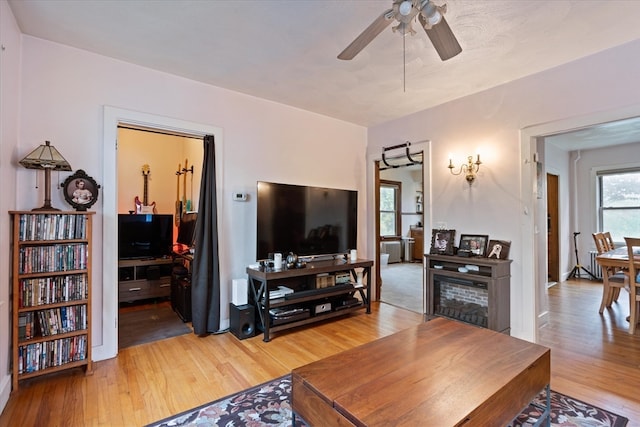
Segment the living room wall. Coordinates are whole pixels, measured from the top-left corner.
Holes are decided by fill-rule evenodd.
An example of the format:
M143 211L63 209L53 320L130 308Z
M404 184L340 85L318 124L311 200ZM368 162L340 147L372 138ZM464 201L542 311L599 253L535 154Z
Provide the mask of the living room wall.
M636 110L640 116L640 87L637 83L637 76L640 72L640 39L591 56L402 118L369 129L368 154L370 158L380 158L381 148L408 140L431 139L431 171L429 189L425 189L425 222L426 229L441 221L459 232L488 234L492 238L511 240L512 277L511 286L511 334L528 339L535 339L536 318L546 306L537 302L546 283L546 277L536 277L535 267L540 261L533 247L545 244L544 234L534 219L539 207L532 190L535 173L533 158L522 147L529 147L530 133L548 129L567 130L562 123L585 117L612 116L606 112ZM483 163L478 178L470 188L461 176L452 176L447 167L451 154L456 166L477 152L481 153ZM567 240L573 230L567 230L561 238ZM372 165L368 163L369 177L373 176ZM368 184L370 192L373 184L371 177Z
M21 43L19 30L7 3L3 0L0 4L0 43L2 47L0 63L0 179L2 183L2 195L0 199L0 243L0 267L0 271L4 272L0 278L0 410L6 405L11 390L10 357L11 340L10 329L11 324L10 320L11 310L9 279L11 260L9 247L10 235L10 218L6 211L16 209L16 176L15 172L16 152L15 143L18 139L19 131L18 127L19 115L18 109L20 94L20 65ZM29 185L29 189L33 190L33 185Z
M255 187L258 180L354 189L359 191L359 247L364 253L366 198L363 154L366 144L366 128L283 105L148 69L28 36L22 36L21 97L12 107L18 110L20 119L19 138L11 142L12 163L10 169L17 178L16 188L22 189L10 209L30 209L41 203L42 193L33 189L34 173L15 166L17 159L45 140L50 140L76 169L82 168L100 184L107 168L117 165L103 165L103 114L105 105L198 123L204 123L224 130L224 136L215 143L224 166L223 187L218 196L223 208L219 221L220 232L225 238L219 243L226 263L221 265L222 287L230 287L232 278L245 277L245 267L255 261ZM93 276L93 343L96 360L116 350L103 340L105 328L114 328L115 320L104 316L102 308L106 299L115 298L115 283L102 283L102 247L115 244L112 234L103 236L104 215L115 215L103 212L103 201L99 200L92 208L97 212L94 225ZM231 194L240 191L250 194L248 202L231 202ZM59 193L53 190L52 202L55 207L68 208ZM67 174L53 175L53 182L63 181ZM10 282L4 277L1 290L6 293ZM228 308L228 301L222 301L223 318ZM4 243L3 253L9 255L8 243Z

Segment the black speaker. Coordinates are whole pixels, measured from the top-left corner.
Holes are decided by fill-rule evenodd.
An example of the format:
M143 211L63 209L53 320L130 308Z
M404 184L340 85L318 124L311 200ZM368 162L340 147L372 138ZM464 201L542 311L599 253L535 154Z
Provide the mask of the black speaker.
M248 304L237 306L230 302L230 332L235 335L239 339L243 339L253 337L255 334L255 311L253 305Z

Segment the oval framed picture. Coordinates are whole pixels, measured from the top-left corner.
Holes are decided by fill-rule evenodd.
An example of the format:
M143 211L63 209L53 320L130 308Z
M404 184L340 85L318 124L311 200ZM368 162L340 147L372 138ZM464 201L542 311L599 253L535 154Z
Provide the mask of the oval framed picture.
M77 170L75 173L67 178L62 185L65 200L74 208L78 211L85 211L93 205L97 201L100 187L93 178L89 176L82 170Z

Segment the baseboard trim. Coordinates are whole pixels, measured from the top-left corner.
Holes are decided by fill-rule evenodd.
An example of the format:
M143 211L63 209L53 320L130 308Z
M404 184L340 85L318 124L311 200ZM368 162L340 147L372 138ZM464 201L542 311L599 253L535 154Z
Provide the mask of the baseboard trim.
M10 397L12 384L11 379L11 375L7 375L2 378L0 385L0 413L3 411L7 404Z

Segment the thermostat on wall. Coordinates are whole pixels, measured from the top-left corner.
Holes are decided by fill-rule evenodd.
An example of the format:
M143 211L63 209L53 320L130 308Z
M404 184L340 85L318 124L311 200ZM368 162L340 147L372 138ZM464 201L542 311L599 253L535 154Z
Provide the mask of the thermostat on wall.
M233 195L233 200L236 201L246 201L248 196L247 193L239 192L234 192Z

